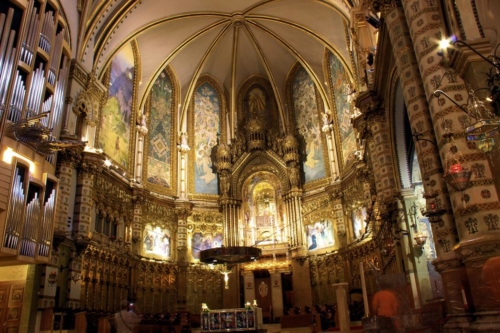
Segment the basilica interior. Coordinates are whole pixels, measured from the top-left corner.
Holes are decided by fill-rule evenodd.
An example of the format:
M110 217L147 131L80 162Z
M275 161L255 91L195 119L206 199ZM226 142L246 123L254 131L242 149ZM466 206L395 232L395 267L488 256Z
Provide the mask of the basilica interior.
M260 308L263 323L292 323L291 317L312 313L321 317L321 330L381 332L500 332L500 178L495 175L499 165L500 97L500 59L498 55L500 2L492 0L83 0L1 0L0 13L0 332L107 332L103 319L119 310L122 299L136 304L145 318L161 318L178 313L192 327L200 326L200 313L218 309ZM206 331L229 331L241 326L210 326Z

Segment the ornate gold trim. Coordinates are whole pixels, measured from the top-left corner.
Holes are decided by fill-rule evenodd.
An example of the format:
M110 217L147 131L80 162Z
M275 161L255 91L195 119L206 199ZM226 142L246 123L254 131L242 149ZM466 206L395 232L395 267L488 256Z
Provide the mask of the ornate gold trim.
M280 180L283 193L290 191L290 183L288 180L288 172L286 166L280 158L273 154L267 152L258 151L248 154L244 158L240 158L239 164L234 166L232 173L232 188L236 189L232 192L237 200L242 200L242 188L247 178L258 172L268 172L273 174Z
M117 11L114 16L113 16L103 24L105 28L100 35L99 33L96 40L94 40L94 54L99 55L105 50L108 44L106 42L113 34L113 32L119 25L123 24L123 21L127 16L141 1L139 0L126 1L124 6ZM98 57L95 57L93 67L94 70L98 68L99 64ZM133 39L129 39L130 41L135 40L135 36ZM82 52L84 49L82 47Z

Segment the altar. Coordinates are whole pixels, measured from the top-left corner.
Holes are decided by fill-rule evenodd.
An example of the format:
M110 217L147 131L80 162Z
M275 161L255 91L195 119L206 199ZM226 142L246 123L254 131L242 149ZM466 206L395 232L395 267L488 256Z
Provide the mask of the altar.
M262 309L257 307L253 307L251 308L247 308L225 309L202 311L201 316L201 332L231 332L252 331L256 331L262 327Z

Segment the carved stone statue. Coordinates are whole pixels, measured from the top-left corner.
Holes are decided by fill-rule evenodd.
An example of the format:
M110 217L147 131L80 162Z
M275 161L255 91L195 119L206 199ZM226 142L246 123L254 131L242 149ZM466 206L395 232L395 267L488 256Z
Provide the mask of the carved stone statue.
M223 196L227 196L229 192L230 188L230 177L226 175L221 175L220 178L220 189Z
M292 166L289 170L289 178L292 188L298 188L299 184L299 171L297 166Z

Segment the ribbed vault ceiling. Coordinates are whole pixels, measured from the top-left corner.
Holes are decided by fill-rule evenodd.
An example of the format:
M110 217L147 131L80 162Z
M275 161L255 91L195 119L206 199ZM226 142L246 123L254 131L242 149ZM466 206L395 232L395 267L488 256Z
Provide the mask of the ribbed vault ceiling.
M198 77L208 73L221 83L228 94L229 104L235 103L237 90L243 81L253 75L264 76L271 82L280 108L286 103L285 82L290 70L297 61L309 72L328 106L326 79L322 63L326 49L334 52L348 63L347 41L345 35L348 13L341 0L318 1L312 0L284 0L278 1L244 0L145 0L140 1L110 0L94 2L91 18L87 22L88 30L83 51L93 48L95 56L93 66L100 76L112 57L123 45L135 39L138 44L141 62L140 72L139 107L143 104L151 84L166 65L170 65L175 73L180 84L180 98L184 113Z

